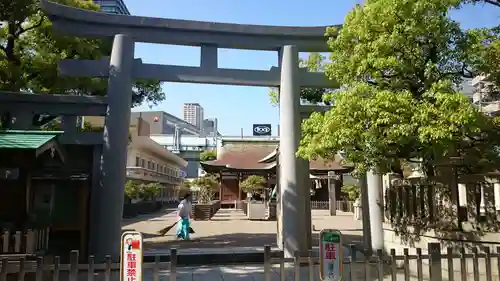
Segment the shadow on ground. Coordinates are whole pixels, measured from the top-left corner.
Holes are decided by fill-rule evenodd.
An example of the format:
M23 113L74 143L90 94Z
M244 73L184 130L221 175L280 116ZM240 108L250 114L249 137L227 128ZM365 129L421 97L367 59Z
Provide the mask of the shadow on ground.
M145 249L166 249L175 248L179 249L196 248L220 248L225 247L229 248L242 247L264 247L264 245L270 245L276 247L276 233L234 233L210 236L200 237L193 236L193 240L187 241L172 240L168 241L148 242L147 239L150 238L161 237L156 234L144 233L143 235L145 239ZM344 244L351 244L360 245L363 241L362 236L356 235L344 234L343 236ZM315 246L319 245L319 233L313 233L312 238L312 245ZM169 234L164 238L171 239L175 239L174 234Z
M122 228L127 228L127 226L140 222L147 221L164 221L163 217L175 211L177 209L173 208L164 208L156 212L148 214L139 215L135 217L131 218L124 218L122 221Z

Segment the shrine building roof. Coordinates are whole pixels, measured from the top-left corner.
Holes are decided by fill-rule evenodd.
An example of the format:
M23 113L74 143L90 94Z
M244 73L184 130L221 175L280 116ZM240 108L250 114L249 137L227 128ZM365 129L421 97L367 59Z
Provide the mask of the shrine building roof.
M270 172L276 168L276 158L278 154L278 148L276 144L254 144L246 142L248 143L236 145L230 145L222 147L217 160L201 162L201 165L205 171L209 172L230 171L238 172L239 171L268 171ZM322 159L310 160L310 167L311 173L321 174L329 171L344 172L349 172L353 167L343 165L338 161L326 161Z

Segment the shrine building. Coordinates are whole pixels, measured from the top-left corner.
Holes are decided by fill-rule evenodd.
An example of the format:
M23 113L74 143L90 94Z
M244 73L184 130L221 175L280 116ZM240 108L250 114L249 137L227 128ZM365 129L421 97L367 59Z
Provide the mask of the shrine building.
M245 200L247 195L239 186L239 182L244 179L249 175L261 175L267 180L267 191L273 190L277 183L277 157L279 153L279 137L224 137L219 140L217 147L217 160L201 162L201 166L206 173L216 173L220 175L220 187L218 197L220 199L222 207L234 207L240 200ZM316 201L328 201L329 197L327 185L327 173L333 171L337 175L335 185L337 194L341 194L342 179L342 175L351 171L352 167L348 166L344 166L338 161L326 161L322 159L319 159L310 161L310 178L312 182L311 189L311 200Z

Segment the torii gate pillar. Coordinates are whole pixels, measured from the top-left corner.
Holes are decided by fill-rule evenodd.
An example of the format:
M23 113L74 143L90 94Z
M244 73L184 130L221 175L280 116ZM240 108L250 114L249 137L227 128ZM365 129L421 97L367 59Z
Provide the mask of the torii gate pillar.
M115 259L120 258L120 240L124 198L124 191L126 175L127 150L129 135L130 112L132 97L132 79L135 43L129 35L117 34L114 38L109 68L108 93L108 107L104 127L100 182L98 190L91 195L92 206L89 229L90 239L90 251L96 258L101 259L108 255Z
M301 160L296 157L296 153L299 146L301 136L300 121L300 92L298 60L298 49L294 46L284 46L281 51L281 72L279 102L280 116L280 152L279 156L280 170L280 188L281 218L283 219L281 232L283 239L283 248L285 257L293 257L295 250L302 253L307 252L307 237L304 230L306 229L304 211L305 209L302 190L304 181L303 177Z

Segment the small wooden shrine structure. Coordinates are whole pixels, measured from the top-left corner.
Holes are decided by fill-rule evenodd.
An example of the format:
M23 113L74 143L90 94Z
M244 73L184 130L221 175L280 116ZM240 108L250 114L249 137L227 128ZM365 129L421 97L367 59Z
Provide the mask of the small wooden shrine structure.
M253 137L254 138L231 138L221 139L221 144L218 148L216 160L201 162L201 165L205 172L210 173L216 173L220 175L221 185L220 183L219 198L223 206L234 205L239 201L246 199L246 195L239 186L239 182L249 175L260 175L266 178L268 190L271 190L277 183L276 175L277 173L277 157L279 153L278 143L280 139L265 139ZM333 171L338 174L336 188L339 195L342 184L342 174L352 171L351 167L341 165L340 162L330 162L319 159L310 161L310 179L316 183L314 188L316 191L311 199L317 201L328 201L328 189L325 184L320 184L321 181L326 181L328 172Z

